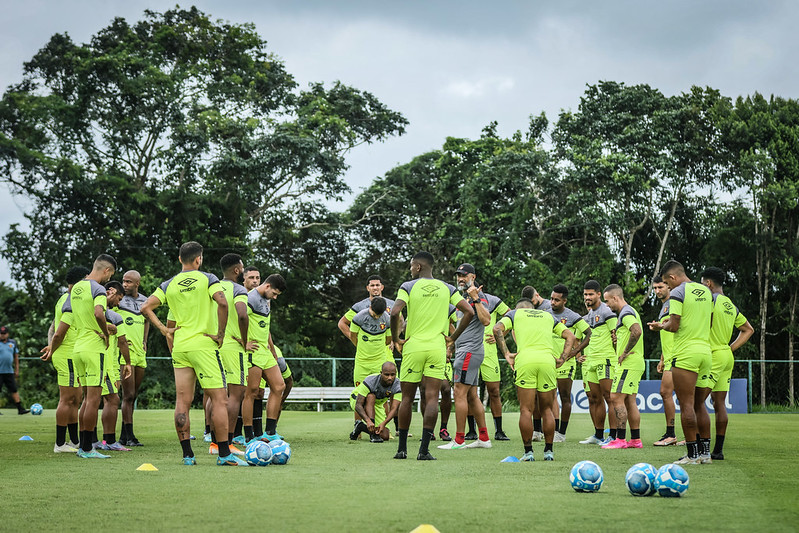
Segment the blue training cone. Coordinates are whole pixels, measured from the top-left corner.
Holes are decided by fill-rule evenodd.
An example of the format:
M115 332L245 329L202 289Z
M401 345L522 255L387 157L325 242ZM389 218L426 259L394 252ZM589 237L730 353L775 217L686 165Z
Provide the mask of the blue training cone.
M23 436L19 438L19 441L33 441L34 439L32 437L27 435L23 435Z
M509 456L500 461L503 463L516 463L520 462L519 458L518 458L514 456Z

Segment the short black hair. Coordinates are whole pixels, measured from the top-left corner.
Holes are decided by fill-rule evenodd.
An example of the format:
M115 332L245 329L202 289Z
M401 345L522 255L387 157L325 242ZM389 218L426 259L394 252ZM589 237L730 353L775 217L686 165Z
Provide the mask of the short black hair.
M723 286L726 280L726 275L724 271L717 267L707 267L701 275L701 278L708 279L712 281L719 286Z
M287 289L287 285L285 279L279 274L270 274L263 283L268 284L273 288L283 292Z
M601 287L598 281L594 280L590 280L584 284L584 290L591 290L596 292L600 292L601 291Z
M203 246L195 241L190 241L181 245L179 252L179 258L182 263L190 263L203 254Z
M241 263L242 259L240 255L234 253L230 253L223 256L220 260L220 266L223 273L227 271L231 268Z
M652 280L652 284L663 283L665 283L660 275L655 275Z
M620 291L622 298L623 296L623 289L620 285L616 284L610 284L603 290L603 294L610 292L613 293L619 293Z
M371 282L372 281L379 281L382 285L383 283L383 279L378 275L370 275L367 279L367 284Z
M530 298L522 297L516 302L515 307L517 307L518 308L520 304L525 304L525 307L534 308L535 305Z
M553 287L551 292L560 294L565 298L567 297L569 292L567 287L563 284L557 284Z
M104 263L108 265L115 270L117 269L117 263L114 257L108 254L103 254L97 255L97 258L95 259L93 267L95 268Z
M105 288L106 290L110 289L114 289L117 293L124 295L125 294L123 285L118 281L114 280L110 281L105 284Z
M433 267L435 262L433 255L428 252L424 251L420 251L414 255L412 259L418 262L422 262L426 264L431 267Z
M535 295L536 291L534 287L528 285L523 288L521 293L522 299L528 299L532 301L532 299Z
M381 315L385 312L387 308L387 304L384 298L380 297L376 297L371 300L370 306L372 311L379 315Z
M72 266L67 272L65 278L67 285L73 285L78 282L82 280L91 273L90 269L89 269L84 266Z
M260 270L256 267L252 265L245 267L243 272L245 273L245 274L249 272L256 271L260 273Z
M665 263L660 272L661 277L665 277L673 272L686 273L682 264L675 260L670 260Z

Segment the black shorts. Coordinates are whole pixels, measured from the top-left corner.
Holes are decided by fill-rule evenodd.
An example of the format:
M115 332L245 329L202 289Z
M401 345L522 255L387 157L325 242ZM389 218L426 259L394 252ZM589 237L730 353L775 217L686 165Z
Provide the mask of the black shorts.
M10 374L0 374L0 390L4 385L7 389L11 393L16 393L18 390L17 384L15 379L14 374L8 373Z

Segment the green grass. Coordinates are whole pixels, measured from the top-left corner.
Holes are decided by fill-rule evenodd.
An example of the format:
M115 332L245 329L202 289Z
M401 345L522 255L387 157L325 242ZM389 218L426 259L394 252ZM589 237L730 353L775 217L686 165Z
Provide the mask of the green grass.
M217 468L202 442L193 443L199 466L182 467L170 411L141 411L136 414L137 434L146 446L105 460L82 460L70 454L53 454L54 410L47 410L41 417L19 416L12 410L4 410L0 420L0 476L5 488L0 504L0 530L163 531L262 530L327 532L356 530L407 531L428 522L442 531L604 531L661 530L790 531L799 529L799 468L796 461L796 441L799 419L792 415L732 415L725 449L726 461L689 467L690 487L683 499L635 498L628 494L623 479L627 468L637 462L649 462L658 467L677 458L684 448L653 448L650 443L662 434L663 415L644 415L642 433L647 446L640 450L604 450L575 443L591 431L587 415L573 416L566 444L555 445L556 462L542 462L542 444L535 444L537 463L501 464L502 457L522 454L515 413L505 415L506 431L513 440L488 450L434 451L437 462L393 461L396 440L380 445L346 439L351 427L350 413L286 412L279 428L292 444L293 456L288 466L260 468ZM568 471L580 459L594 459L605 471L605 484L597 494L577 494L569 486ZM202 412L192 412L196 436L202 433ZM155 464L159 472L140 472L135 469L144 462ZM411 432L420 435L420 418L416 414ZM32 435L34 442L17 441L22 434ZM414 457L418 439L413 438L409 446Z

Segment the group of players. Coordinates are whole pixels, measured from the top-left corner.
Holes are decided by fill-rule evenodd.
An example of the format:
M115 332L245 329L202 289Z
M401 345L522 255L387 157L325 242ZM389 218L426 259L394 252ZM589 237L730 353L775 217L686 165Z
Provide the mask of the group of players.
M481 378L486 388L495 425L495 440L509 440L502 429L498 348L511 366L520 407L519 426L524 449L521 461L534 461L532 442L544 440L544 460L554 460L553 442L564 442L571 412L571 387L579 362L595 433L579 443L598 445L605 449L641 448L640 417L635 397L645 369L642 322L639 313L625 301L623 288L615 283L602 288L594 279L584 284L583 299L588 314L582 315L566 307L569 291L563 284L553 286L550 299L545 299L532 287L526 286L514 309L476 285L476 269L470 264L462 264L456 269L457 287L432 278L433 256L421 251L410 262L412 280L401 285L395 301L382 297L383 281L374 275L367 282L369 297L355 304L339 321L339 329L357 348L351 403L357 421L350 438L356 440L361 432L369 432L371 442L382 442L390 436L386 424L394 418L399 442L396 459L407 459L407 441L413 402L419 388L423 424L418 460L435 460L429 451L442 398L439 438L447 442L440 449L491 448L478 388ZM732 374L733 352L753 335L752 326L723 292L724 272L715 267L706 268L699 283L691 281L680 263L669 260L651 286L662 305L658 320L646 324L651 330L660 332L662 386L666 431L655 446L687 444L687 452L677 464L705 464L722 459L727 420L725 402ZM710 451L710 418L704 403L711 394L715 410L716 438L714 449ZM447 427L450 410L450 381L454 389L457 430L452 440ZM686 441L676 439L674 391L681 407L681 424ZM517 350L511 353L504 340L511 331ZM400 371L394 364L394 350L401 355ZM604 436L606 415L609 423L609 436Z
M499 351L512 368L521 413L519 423L525 461L534 461L532 442L544 440L544 460L554 460L553 443L565 441L571 410L571 387L579 361L595 432L581 443L612 449L642 447L636 393L645 368L641 316L625 300L621 286L589 280L582 291L587 313L583 316L566 307L569 290L562 284L555 285L548 300L528 285L513 309L477 285L475 268L466 262L457 268L457 287L433 278L433 255L420 251L410 262L411 280L402 284L394 301L382 297L383 281L374 275L367 282L369 297L357 303L339 320L338 327L356 348L351 404L356 420L351 439L367 431L372 442L382 442L391 436L386 425L393 419L399 443L395 459L407 459L407 444L414 400L419 391L423 428L417 460L435 460L429 450L441 405L442 419L438 434L442 449L491 448L484 408L478 393L481 378L488 394L497 440L509 440L502 429ZM271 302L287 289L283 277L275 273L262 280L256 267L244 268L240 255L226 254L220 261L223 279L201 270L203 246L189 241L180 247L181 272L161 284L148 299L138 292L140 274L128 270L120 281L110 281L117 267L113 256L99 255L91 270L76 266L67 273L68 291L59 299L43 360L52 360L58 375L60 398L56 416L55 452L75 452L83 458L108 458L97 450L125 450L141 444L133 433L133 405L144 374L149 326L157 328L165 337L172 356L176 390L175 424L185 465L197 464L191 445L189 413L197 380L203 390L208 440L219 465L246 465L234 444L281 439L276 427L291 384L291 372L270 337ZM708 463L721 458L727 422L725 402L731 376L734 351L749 339L754 329L723 293L724 273L715 267L706 269L699 284L690 280L679 263L669 260L652 286L662 305L660 320L647 324L652 331L660 331L662 387L667 432L654 445L677 445L673 391L677 392L687 452L679 464ZM710 453L710 421L704 402L711 393L716 413L716 444ZM452 439L447 426L454 392L456 431ZM122 389L122 430L119 441L114 437ZM170 307L166 325L154 312L161 304ZM261 427L264 387L269 386L264 432ZM96 426L101 398L103 438L98 440ZM504 337L513 334L517 352L510 352ZM606 413L611 434L604 438ZM401 356L400 369L395 363L394 352Z
M105 253L97 257L91 270L76 266L67 273L68 290L58 301L47 347L42 350L42 360L52 360L58 375L60 397L56 415L55 453L74 452L82 458L109 458L100 450L124 451L141 444L133 433L133 404L146 367L147 332L151 325L165 336L173 360L176 392L175 424L185 465L197 464L191 445L189 413L197 380L203 390L211 453L218 454L217 465L242 466L248 464L237 456L244 454L232 444L237 418L241 416L244 435L237 437L244 444L256 439L268 442L282 438L276 431L281 408L290 387L291 374L270 335L271 303L287 288L283 277L274 273L262 281L256 268L245 269L240 256L228 253L220 261L223 279L201 270L204 248L197 242L186 242L178 251L182 272L163 282L148 299L138 291L140 275L134 271L125 272L122 283L110 280L116 269L116 260ZM120 385L123 393L123 424L119 442L115 437ZM103 440L97 438L96 425L101 397L104 403L102 416ZM264 386L269 385L265 430L261 433ZM154 311L163 304L170 308L166 324L162 323Z

